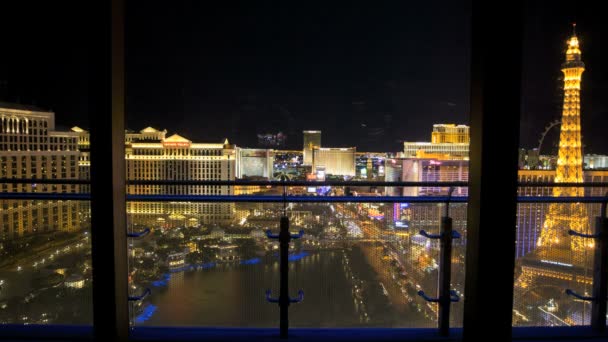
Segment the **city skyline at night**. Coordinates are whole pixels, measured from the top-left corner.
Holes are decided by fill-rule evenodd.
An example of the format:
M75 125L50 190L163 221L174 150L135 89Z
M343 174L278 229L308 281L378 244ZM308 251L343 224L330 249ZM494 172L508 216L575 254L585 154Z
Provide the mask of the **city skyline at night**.
M164 5L116 1L112 19L112 55L90 56L100 46L77 30L85 19L67 16L68 5L41 5L30 18L46 31L24 26L21 37L8 36L6 44L20 53L0 55L0 326L83 325L104 326L98 317L107 300L116 304L116 318L126 329L190 329L277 328L285 338L288 328L436 328L439 336L495 322L510 328L601 325L605 329L604 295L607 288L608 226L605 210L608 185L608 125L606 39L608 28L585 6L574 4L568 8L526 3L519 33L482 37L479 27L505 28L503 18L476 17L475 3L443 1L431 3L382 2L376 5L326 5L302 7L291 3L207 4L186 0Z
M299 147L302 130L317 129L326 132L326 146L357 146L360 151L400 151L403 140L424 141L428 127L437 122L467 123L469 110L468 87L468 26L466 6L451 1L439 6L421 4L415 16L406 4L387 4L371 9L353 5L352 10L341 13L339 22L331 22L331 13L340 13L339 5L328 5L322 12L296 11L289 7L246 7L225 12L222 6L204 8L188 2L169 11L151 4L136 11L127 10L132 19L127 33L130 43L127 53L127 128L134 129L148 125L172 130L196 141L220 141L226 137L239 146L258 147L258 135L283 133L286 149ZM607 126L608 110L601 96L608 86L604 61L606 27L597 24L587 6L543 6L530 4L525 28L521 134L521 147L535 148L545 126L560 117L561 92L559 67L563 41L567 36L563 29L575 20L579 25L579 37L584 45L589 74L583 81L583 106L587 113L581 124L585 133L585 153L603 154L608 148L600 128ZM24 40L8 37L8 43L24 53L20 56L10 54L0 57L0 100L37 105L60 113L58 125L68 128L73 125L88 128L86 47L71 27L83 24L78 17L60 18L62 12L52 20L42 15L37 20L47 24L45 32L22 30ZM37 51L64 51L65 57L47 56L50 69L36 63ZM546 139L547 154L557 153L555 132ZM65 36L65 42L52 39Z

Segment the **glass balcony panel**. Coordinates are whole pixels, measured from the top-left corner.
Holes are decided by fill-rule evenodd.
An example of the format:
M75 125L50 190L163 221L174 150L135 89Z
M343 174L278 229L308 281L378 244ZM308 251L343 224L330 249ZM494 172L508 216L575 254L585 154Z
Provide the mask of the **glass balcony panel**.
M57 200L16 200L0 199L0 274L0 324L43 324L92 325L92 279L90 229L90 209L88 201Z
M423 290L431 297L436 297L438 288L439 242L422 237L417 231L423 229L432 234L439 234L441 216L445 214L445 203L311 203L291 202L285 206L292 234L304 230L303 238L292 240L289 251L289 283L291 297L296 298L300 289L304 291L304 301L290 306L290 326L295 327L317 328L326 327L435 327L437 323L437 303L426 303L416 292ZM130 232L152 231L148 236L129 240L130 292L135 296L150 287L152 295L131 304L131 317L133 326L277 327L279 306L265 301L265 291L270 288L272 297L279 297L279 243L265 236L266 228L277 234L284 203L260 202L255 202L204 203L196 202L128 202L128 223ZM452 288L462 295L464 288L464 253L466 241L466 203L451 204L452 227L463 235L454 241L452 264ZM452 325L462 325L462 305L457 303L452 306Z
M565 326L590 325L591 309L591 302L581 300L569 295L565 291L569 289L583 296L592 297L593 275L593 260L596 244L595 240L569 236L567 232L570 228L587 234L595 232L595 219L599 214L601 205L590 203L519 203L517 209L517 230L513 322L513 326ZM597 188L591 190L585 192L597 192Z
M152 293L141 301L133 301L131 305L131 317L133 326L193 326L226 327L275 327L278 317L277 305L265 303L265 289L273 289L274 296L278 296L278 258L272 254L277 252L268 241L263 230L279 220L262 220L256 211L276 213L280 208L274 203L133 202L129 202L127 211L130 232L140 232L150 228L150 234L142 238L130 239L129 248L130 275L129 280L130 292L135 295L150 289ZM238 217L251 217L250 222L241 222Z

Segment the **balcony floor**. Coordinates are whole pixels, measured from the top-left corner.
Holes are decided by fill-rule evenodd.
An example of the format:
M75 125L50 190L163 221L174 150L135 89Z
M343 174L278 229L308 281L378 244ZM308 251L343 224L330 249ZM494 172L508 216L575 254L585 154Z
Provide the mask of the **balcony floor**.
M452 330L450 338L438 336L436 329L390 329L372 328L350 329L325 329L290 329L290 336L288 341L305 342L309 341L320 342L336 342L371 341L375 342L394 341L457 341L461 339L462 330L458 328ZM231 341L256 341L273 342L286 341L279 338L277 329L240 329L179 327L142 327L132 330L131 340L139 342L182 341L224 342ZM92 341L91 334L91 327L45 326L5 326L0 333L0 340L9 342L14 341L55 341L59 342ZM608 334L601 335L595 334L587 327L555 327L553 328L515 328L513 334L513 341L524 342L557 340L577 342L581 341L608 341Z

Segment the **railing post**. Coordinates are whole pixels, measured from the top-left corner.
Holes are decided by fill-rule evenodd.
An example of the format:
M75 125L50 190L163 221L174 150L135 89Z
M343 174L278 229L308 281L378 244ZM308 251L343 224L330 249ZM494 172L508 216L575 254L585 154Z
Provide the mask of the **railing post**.
M291 237L289 230L289 218L286 216L282 216L280 220L280 231L279 235L280 253L280 293L279 297L280 319L280 338L287 338L288 334L289 321L288 316L288 308L290 303L289 296L289 279L288 274L289 268L288 264L289 244Z
M451 293L451 265L452 243L452 219L445 215L441 220L440 258L439 273L439 310L438 323L440 335L445 336L449 336L450 319Z
M434 298L428 297L422 290L417 293L427 301L432 302L437 302L439 306L438 319L438 328L441 336L449 336L450 320L450 309L451 303L459 301L459 297L455 291L451 290L451 268L452 240L456 238L460 238L460 234L452 229L452 220L449 214L449 207L454 187L450 187L447 201L445 204L445 216L441 217L440 235L428 234L425 230L420 230L420 234L430 239L440 239L440 255L439 276L438 297Z
M304 232L302 230L297 234L292 235L289 230L289 219L284 213L280 220L280 231L278 235L273 234L268 230L266 234L269 239L278 239L280 247L279 249L280 267L280 289L279 298L271 298L271 290L266 290L266 301L273 303L278 303L280 311L280 338L287 338L289 326L288 308L291 303L297 303L302 301L304 294L302 290L298 290L298 298L290 298L289 293L289 268L288 264L289 258L289 244L292 239L296 239L302 237Z
M592 296L594 297L592 304L592 312L591 321L592 329L597 332L604 332L606 329L606 320L608 293L608 218L605 216L596 217L596 233L598 236L594 259L593 288Z

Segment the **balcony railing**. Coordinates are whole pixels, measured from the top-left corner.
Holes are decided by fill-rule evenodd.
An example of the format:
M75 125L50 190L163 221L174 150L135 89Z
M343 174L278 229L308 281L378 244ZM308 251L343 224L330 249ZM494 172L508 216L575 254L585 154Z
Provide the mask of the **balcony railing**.
M448 335L451 324L461 324L450 309L455 303L459 304L464 295L461 280L456 281L452 266L459 257L454 255L454 241L458 241L458 248L465 248L466 227L459 223L455 229L453 206L458 206L459 215L463 213L466 221L467 196L452 196L451 189L468 187L467 182L368 182L242 181L129 181L127 185L198 186L215 186L228 187L241 186L278 187L281 194L262 195L258 194L229 195L155 194L126 194L127 202L134 203L190 202L195 203L274 203L273 212L278 230L266 230L264 238L278 240L278 275L271 278L279 283L270 285L279 289L278 293L260 288L259 296L279 305L279 323L281 336L287 336L289 324L289 308L292 304L310 299L311 294L298 291L296 296L290 292L289 282L297 282L297 269L290 267L290 258L294 256L292 244L294 240L306 236L306 230L296 233L290 224L288 205L309 205L315 203L329 206L334 204L354 207L358 204L393 204L404 203L421 206L438 205L428 225L434 228L409 233L409 239L416 235L416 242L431 246L433 240L438 242L432 250L439 253L437 266L435 274L437 287L415 289L419 296L418 303L429 302L429 305L420 305L433 316L441 335ZM521 286L531 275L553 279L568 278L563 284L572 283L578 288L565 287L558 289L564 298L535 298L533 312L540 312L545 325L590 325L597 331L604 330L606 323L607 274L608 242L608 225L606 217L607 196L561 197L527 195L516 197L520 206L517 211L534 211L535 223L523 222L518 224L518 267L525 270L522 278L516 280L515 286ZM578 265L551 258L564 256L559 246L543 249L545 260L533 252L541 249L533 247L542 233L544 221L551 204L565 204L578 203L585 206L592 232L569 231L571 235L595 242L588 244L590 251ZM343 187L432 187L446 189L436 196L338 195L315 195L290 193L289 187L316 187L320 186ZM85 193L2 192L0 200L26 201L31 200L85 201L90 199L90 195ZM64 184L87 185L86 181L75 180L1 179L0 184ZM132 241L145 239L153 227L149 224L139 224L130 221L128 234ZM591 319L577 319L574 314L565 318L559 315L559 303L565 303L565 296L574 302L572 312L580 312L584 315L590 310ZM131 290L130 300L137 304L152 298L158 290L154 288L139 287ZM149 306L134 304L132 310L140 310L132 318L134 327L138 326L150 312ZM533 293L537 297L542 292L524 291L515 299L516 305L526 308ZM559 184L560 187L574 187L608 189L608 183L576 183L572 184ZM531 318L520 309L514 307L514 316L518 325L529 325L524 321ZM520 188L554 188L556 183L519 183ZM377 236L387 229L374 230L376 240L383 242L394 241L389 235ZM193 267L203 270L210 266L210 262L203 262ZM176 263L188 264L179 256L175 256ZM463 278L464 273L461 265L456 276ZM383 285L382 290L390 294L395 289L388 289ZM348 241L366 240L364 235ZM352 221L360 220L362 216L354 215ZM531 228L520 225L537 225ZM388 250L390 260L391 246ZM544 301L544 305L535 305Z

